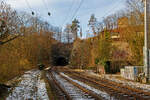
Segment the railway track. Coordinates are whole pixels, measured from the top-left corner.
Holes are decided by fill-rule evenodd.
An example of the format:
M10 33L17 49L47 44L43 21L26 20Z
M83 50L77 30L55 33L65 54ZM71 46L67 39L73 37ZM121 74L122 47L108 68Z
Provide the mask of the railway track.
M132 87L124 86L122 85L115 82L114 82L104 79L92 77L88 75L87 75L77 72L72 71L68 69L62 69L58 71L63 71L65 73L69 75L73 78L86 83L89 84L91 84L100 89L105 91L111 95L113 95L118 98L120 99L118 100L124 100L122 99L127 100L150 100L150 93L146 92L136 89L130 88Z
M54 71L49 71L49 74L53 81L55 85L59 88L59 92L61 91L63 93L63 97L64 99L62 100L103 100L101 97L96 94L95 94L91 91L84 88L78 84L72 81L58 73Z
M69 100L70 99L69 95L65 92L63 88L61 88L59 84L57 82L52 75L52 73L51 72L47 72L47 76L50 87L51 85L51 89L53 92L53 96L54 98L52 99L63 100Z

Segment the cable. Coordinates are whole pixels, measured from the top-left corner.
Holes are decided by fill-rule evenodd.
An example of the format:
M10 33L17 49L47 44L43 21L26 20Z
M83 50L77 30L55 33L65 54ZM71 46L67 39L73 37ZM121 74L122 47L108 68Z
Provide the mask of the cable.
M116 6L118 5L123 1L121 0L119 2L117 1L116 5L105 13L101 18L103 18L113 10L118 7ZM85 15L84 13L83 15Z
M44 6L48 12L49 17L51 14L49 11L48 7L45 0L42 0L42 1L44 5Z
M26 3L29 9L32 11L32 9L28 1L29 0L25 0Z
M63 22L62 26L64 26L65 22L69 19L70 15L70 13L74 5L75 1L76 0L73 0L71 6L70 6L68 11L69 13L65 16L65 20Z
M44 6L48 12L48 16L52 15L51 14L48 10L47 4L46 4L45 0L42 0L44 5Z
M104 16L100 18L103 18L104 17L117 7L122 1L123 0L119 0L121 1L117 2L115 6L103 15Z
M44 5L44 6L48 12L48 16L50 16L51 14L49 11L49 9L47 5L46 0L42 0L42 1ZM55 25L55 22L52 16L51 17L53 25L54 23Z
M101 17L99 18L103 18L113 10L118 6L116 5L118 5L123 1L121 0L119 2L115 0L117 2L115 6L112 8L106 11L106 13ZM81 16L85 15L85 13L84 13L79 16ZM91 11L87 11L89 12L85 12L87 13L91 12ZM96 9L92 9L92 12L94 10Z
M29 9L31 10L31 14L34 15L35 15L34 10L33 12L32 8L29 3L28 0L25 0L26 3Z
M44 5L45 5L46 9L49 10L45 0L42 0Z
M73 19L81 7L84 1L85 0L81 0L79 5L77 9L76 8L75 12L72 17L71 20L73 20Z
M81 0L78 7L75 11L72 17L71 18L72 21L73 19L81 7L83 3L84 0Z

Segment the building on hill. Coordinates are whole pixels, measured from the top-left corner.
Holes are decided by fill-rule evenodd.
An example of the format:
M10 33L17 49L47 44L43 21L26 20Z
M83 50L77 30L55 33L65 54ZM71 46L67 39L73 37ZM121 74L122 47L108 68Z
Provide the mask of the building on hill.
M112 53L111 57L108 62L110 66L110 72L113 71L113 73L114 73L123 66L126 65L130 65L134 64L134 60L136 59L133 59L133 61L131 61L133 56L133 51L132 51L130 46L129 41L132 42L132 38L134 41L134 36L136 36L140 38L144 36L144 25L142 24L136 24L134 25L130 24L130 21L131 19L127 17L121 17L123 18L119 18L117 22L118 23L118 27L110 30L105 29L105 30L101 32L101 36L103 39L105 32L107 32L111 35L112 45L114 47L115 47L114 51Z

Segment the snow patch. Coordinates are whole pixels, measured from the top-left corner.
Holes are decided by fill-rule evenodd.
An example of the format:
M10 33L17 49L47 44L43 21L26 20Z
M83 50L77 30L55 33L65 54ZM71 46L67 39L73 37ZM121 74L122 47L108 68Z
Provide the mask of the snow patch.
M33 70L29 71L25 72L26 73L19 78L21 80L18 85L19 86L15 87L6 99L7 100L30 100L28 99L35 100L49 100L48 98L46 89L44 81L39 80L41 79L41 72L38 70Z
M43 78L41 81L39 77L37 87L38 87L38 91L37 92L38 96L38 100L49 100L49 98L47 94L46 84L45 83Z

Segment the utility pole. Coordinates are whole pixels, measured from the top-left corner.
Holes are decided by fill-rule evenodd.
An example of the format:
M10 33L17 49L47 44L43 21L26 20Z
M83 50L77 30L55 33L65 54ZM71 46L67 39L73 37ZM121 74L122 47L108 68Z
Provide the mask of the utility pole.
M144 70L147 80L148 81L149 81L150 75L150 64L149 59L150 61L149 57L150 57L149 55L150 43L149 44L150 40L149 42L150 36L150 29L149 24L150 26L149 14L150 8L149 10L150 7L149 6L150 0L144 0L144 5L145 3L144 8L145 12L144 10L145 18L144 17L145 21L145 30L144 28L145 32L145 36L143 37L145 37L144 42L144 53L145 51L144 55L145 53L144 62Z

